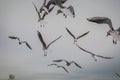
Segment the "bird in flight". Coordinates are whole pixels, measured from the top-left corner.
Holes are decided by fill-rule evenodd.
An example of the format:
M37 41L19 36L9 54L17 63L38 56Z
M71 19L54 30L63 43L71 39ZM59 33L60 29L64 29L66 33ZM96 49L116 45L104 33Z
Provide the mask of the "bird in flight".
M37 8L36 5L32 2L37 13L39 18L38 21L39 22L42 20L44 20L45 16L53 10L54 6L49 9L48 10L47 12L44 8L40 8L40 12ZM45 11L43 15L42 17L40 13L42 13L42 11L44 11Z
M106 36L112 36L113 38L113 44L117 44L117 41L120 41L120 26L119 28L115 30L113 27L111 19L107 17L101 17L97 16L95 17L91 17L86 19L90 22L93 22L99 24L107 24L109 27L110 28L109 31L108 31Z
M8 36L8 38L18 40L19 45L23 44L24 43L25 43L27 47L31 50L32 50L31 46L29 45L27 41L21 41L19 37L12 36Z
M61 59L57 60L53 60L53 62L63 62L63 60L66 64L66 66L70 66L72 64L76 65L78 68L82 68L82 67L78 65L75 61L70 61L70 62L64 59Z
M95 62L96 61L97 61L96 57L98 57L106 59L113 59L113 57L107 57L95 54L94 53L87 50L83 48L76 44L77 47L83 51L91 55Z
M51 42L47 45L46 44L40 32L38 30L37 33L39 39L42 44L44 53L44 56L47 56L47 52L46 51L49 47L49 46L55 42L63 36L60 36Z
M73 16L71 17L75 18L75 12L73 6L69 5L71 6L67 7L61 8L57 10L57 15L61 13L63 13L63 17L64 15L66 19L68 15L69 16Z
M66 27L67 32L72 36L74 40L74 44L76 44L78 39L88 34L90 31L87 32L77 37L74 36L70 30Z
M58 67L56 68L62 68L63 69L68 73L69 73L67 69L63 66L61 66L57 64L50 64L47 66L53 66L53 65Z

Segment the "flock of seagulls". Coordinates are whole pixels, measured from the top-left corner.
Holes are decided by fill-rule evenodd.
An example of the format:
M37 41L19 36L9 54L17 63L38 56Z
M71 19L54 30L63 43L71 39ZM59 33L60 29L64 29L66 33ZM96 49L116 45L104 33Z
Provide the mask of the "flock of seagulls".
M39 8L41 9L37 9L36 4L35 6L34 2L32 2L35 9L38 15L38 22L40 22L44 20L46 16L46 15L50 14L50 12L55 8L53 7L57 6L59 7L57 11L57 15L59 14L63 14L63 17L64 15L66 19L68 17L66 16L72 15L73 18L75 18L75 12L73 6L71 5L68 7L67 7L63 5L67 0L49 0L47 4L46 1L47 0L44 0L44 1L41 7ZM117 44L117 40L118 42L120 39L120 27L117 29L116 30L113 28L111 19L110 19L107 17L101 17L95 16L97 17L91 17L86 19L90 22L91 22L99 24L107 24L109 27L110 28L108 32L107 30L107 35L105 36L112 36L113 38L113 44ZM77 40L87 35L89 35L87 34L91 31L88 31L84 33L83 34L76 37L66 26L65 28L66 30L71 37L72 35L72 37L74 40L74 42L73 42L78 48L87 53L91 55L95 62L96 61L97 61L96 57L107 59L113 59L113 57L107 57L99 55L96 54L85 49L81 47L77 44ZM57 68L61 68L65 70L68 74L70 72L65 68L67 67L57 64L56 63L65 62L66 66L71 66L69 65L73 64L79 68L83 68L74 61L68 61L64 59L57 59L59 60L55 60L51 61L54 62L54 63L47 65L50 66L56 66ZM43 48L42 48L44 52L44 56L47 56L47 52L46 52L51 45L61 38L62 38L62 35L61 35L52 41L47 45L43 38L43 37L40 31L37 31L37 34L38 38L40 41ZM19 45L24 44L22 43L26 44L27 47L31 50L32 50L31 46L29 45L27 41L21 41L19 37L11 36L7 36L11 39L18 40ZM116 75L120 77L120 75L117 73L115 73Z

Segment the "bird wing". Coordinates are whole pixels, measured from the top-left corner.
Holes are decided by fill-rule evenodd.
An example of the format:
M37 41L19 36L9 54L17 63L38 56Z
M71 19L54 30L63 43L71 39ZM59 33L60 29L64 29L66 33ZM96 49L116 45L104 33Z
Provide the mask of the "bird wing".
M20 41L19 37L12 36L8 36L8 38L13 39L18 39L16 40Z
M37 13L39 18L38 21L38 23L41 19L41 16L37 8L33 2L32 2Z
M21 43L25 43L28 48L32 50L31 46L29 45L27 41L21 41Z
M107 17L97 17L99 16L95 17L87 18L88 21L93 22L100 24L108 24L111 30L115 30L114 29L112 25L111 19Z
M67 69L63 66L59 66L61 67L68 73L69 73Z
M44 0L43 4L45 7L46 1L46 0Z
M77 39L78 39L88 34L90 31L87 32L77 37Z
M59 36L59 37L48 44L47 48L53 43L62 37L63 36Z
M88 51L76 44L77 47L85 52L86 52L92 55L96 55L95 54L89 51Z
M95 56L106 59L113 59L113 57L107 57L99 55L95 55Z
M32 50L31 46L26 42L26 46L30 49Z
M56 6L52 6L49 10L50 13L54 8Z
M51 65L59 66L56 64L50 64L47 66L53 66Z
M67 33L68 32L75 40L75 37L66 26Z
M81 66L76 63L77 62L72 61L77 67L82 68Z
M47 48L46 45L46 43L45 43L41 34L39 31L37 31L39 40L40 40L42 44L45 49Z
M62 62L64 60L61 59L59 60L53 60L53 62Z
M71 10L70 11L73 15L74 18L75 16L75 12L73 6L70 5L67 9Z
M87 53L92 55L92 58L95 60L93 61L97 61L98 60L94 57L97 56L93 53L89 51L88 51L76 44L77 47L83 51Z

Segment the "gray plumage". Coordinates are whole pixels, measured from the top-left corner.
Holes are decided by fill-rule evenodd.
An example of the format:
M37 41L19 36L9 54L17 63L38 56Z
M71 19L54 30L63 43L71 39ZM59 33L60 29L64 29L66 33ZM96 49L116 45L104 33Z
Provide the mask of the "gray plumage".
M41 33L38 31L37 30L37 34L39 39L42 44L43 48L44 51L48 49L49 47L49 46L62 37L63 36L60 36L51 42L47 45L46 44L43 38ZM46 56L45 53L44 56Z
M19 37L12 36L8 36L8 38L13 39L17 39L19 44L20 45L24 43L25 43L28 48L32 50L31 46L29 45L27 41L21 41Z
M62 68L63 69L68 73L69 73L67 69L63 66L61 66L57 64L50 64L47 66L53 66L53 65L58 67L56 68Z
M99 24L108 24L111 30L114 30L111 19L107 17L100 17L99 16L95 17L88 18L86 19L90 22L93 22Z
M94 57L98 57L106 59L113 59L113 57L107 57L95 54L94 53L87 50L83 48L76 44L77 47L83 51L91 55L94 60L96 61L98 60Z
M70 62L64 59L59 59L61 60L53 60L53 62L60 62L64 61L66 64L66 66L70 66L72 64L76 65L77 67L81 68L83 68L74 61L70 61Z
M74 36L70 30L66 27L67 32L73 37L75 43L76 42L77 42L78 39L83 37L89 33L91 31L86 32L81 35L77 37Z

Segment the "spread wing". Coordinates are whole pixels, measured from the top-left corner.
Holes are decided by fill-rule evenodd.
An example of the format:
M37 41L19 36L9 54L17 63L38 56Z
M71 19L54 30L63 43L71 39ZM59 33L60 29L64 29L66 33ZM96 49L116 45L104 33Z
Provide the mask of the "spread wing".
M39 18L38 21L38 23L41 19L41 16L37 8L33 2L32 2L37 13Z
M108 24L111 30L115 30L114 29L112 25L111 19L110 19L107 17L97 17L99 16L95 17L87 18L88 21L93 22L100 24Z
M50 13L54 8L56 6L54 6L50 8L49 11Z
M50 64L47 66L53 66L51 65L59 66L56 64Z
M93 55L95 54L91 52L86 50L86 49L83 48L76 44L77 47L85 52L89 53L89 54Z
M46 45L46 43L45 43L41 34L39 31L37 31L39 40L40 40L42 44L45 49L47 48Z
M27 41L21 41L21 43L25 43L28 48L32 50L31 46L29 45Z
M75 40L75 37L66 26L67 33L68 32Z
M31 46L26 42L26 46L30 49L32 50Z
M81 66L76 63L77 62L72 61L77 67L82 68Z
M87 32L77 37L77 39L78 39L88 34L90 31Z
M67 69L63 66L59 66L61 67L68 73L69 73Z
M70 5L67 9L69 9L73 16L74 18L75 16L75 12L73 6Z
M59 36L59 37L48 44L47 48L56 41L62 37L63 36Z
M13 39L18 39L16 40L20 41L19 37L12 36L8 36L8 38Z
M60 59L62 60L53 60L53 62L62 62L64 60Z
M106 59L113 59L113 57L107 57L99 55L95 55L98 57Z
M78 45L76 44L77 47L83 51L87 53L92 55L92 58L96 61L98 60L94 57L97 56L93 53L87 50L86 50Z

